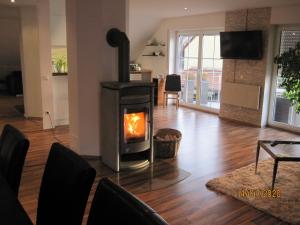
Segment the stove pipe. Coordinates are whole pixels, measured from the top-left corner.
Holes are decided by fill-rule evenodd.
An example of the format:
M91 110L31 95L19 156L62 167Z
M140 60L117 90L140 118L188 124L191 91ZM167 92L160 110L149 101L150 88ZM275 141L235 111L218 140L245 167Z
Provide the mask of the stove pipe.
M118 47L118 60L119 82L128 82L130 81L129 76L129 54L130 56L129 49L129 40L126 34L118 29L116 28L111 28L107 33L106 39L109 45L113 47Z

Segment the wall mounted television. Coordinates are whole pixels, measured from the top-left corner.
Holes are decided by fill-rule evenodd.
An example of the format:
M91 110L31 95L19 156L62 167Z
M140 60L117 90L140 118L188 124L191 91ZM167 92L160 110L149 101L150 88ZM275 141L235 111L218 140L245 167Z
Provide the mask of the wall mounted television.
M256 30L252 31L242 31L224 32L220 32L221 58L226 59L249 59L258 60L262 58L263 54L263 49L262 30Z

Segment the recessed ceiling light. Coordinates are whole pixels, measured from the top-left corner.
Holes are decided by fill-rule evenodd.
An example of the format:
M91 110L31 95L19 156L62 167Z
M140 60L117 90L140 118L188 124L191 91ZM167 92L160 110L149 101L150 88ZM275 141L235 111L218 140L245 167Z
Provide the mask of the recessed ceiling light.
M15 0L10 0L11 3L15 3Z
M185 7L184 10L188 10L189 9Z

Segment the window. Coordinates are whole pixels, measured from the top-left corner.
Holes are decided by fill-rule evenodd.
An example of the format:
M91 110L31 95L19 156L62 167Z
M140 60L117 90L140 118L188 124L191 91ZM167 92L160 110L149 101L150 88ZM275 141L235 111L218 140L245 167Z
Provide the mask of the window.
M181 75L182 89L181 101L183 104L196 105L202 108L209 108L218 110L220 107L220 97L222 73L222 67L223 63L220 57L220 37L219 33L199 33L193 34L183 33L179 33L177 40L177 73Z

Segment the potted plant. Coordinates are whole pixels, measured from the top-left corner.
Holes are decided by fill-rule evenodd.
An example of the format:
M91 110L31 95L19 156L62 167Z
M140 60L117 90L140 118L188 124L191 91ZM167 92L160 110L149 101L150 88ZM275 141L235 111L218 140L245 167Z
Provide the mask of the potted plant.
M54 62L55 71L58 73L63 73L67 71L67 64L66 57L64 56L57 56L53 58L55 59L54 60L53 64Z
M287 51L279 55L274 58L274 63L278 65L278 69L282 70L281 71L281 75L280 76L282 79L280 86L280 87L285 89L285 93L284 94L285 98L289 100L292 106L295 106L295 109L298 114L300 111L300 42L298 42L295 47L296 48L291 48Z

